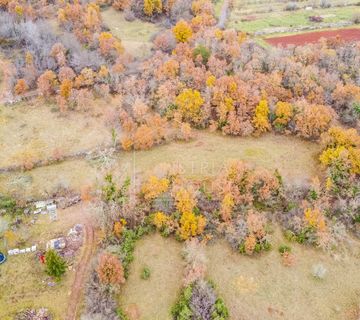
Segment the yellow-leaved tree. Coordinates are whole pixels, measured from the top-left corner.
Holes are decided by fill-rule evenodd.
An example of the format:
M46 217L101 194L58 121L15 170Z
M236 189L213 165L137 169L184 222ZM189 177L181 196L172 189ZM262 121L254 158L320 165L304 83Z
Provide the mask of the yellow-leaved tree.
M270 130L271 126L269 120L269 113L270 113L267 100L266 99L262 99L257 106L255 110L255 112L253 120L253 124L257 132L258 133L262 133Z
M192 29L190 25L185 21L184 20L180 20L174 27L173 29L173 33L175 37L178 42L187 42L192 35Z

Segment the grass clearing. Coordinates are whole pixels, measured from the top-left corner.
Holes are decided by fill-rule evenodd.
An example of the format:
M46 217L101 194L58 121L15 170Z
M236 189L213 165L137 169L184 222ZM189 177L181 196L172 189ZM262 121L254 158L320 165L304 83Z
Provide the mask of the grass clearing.
M360 275L358 271L360 266L360 243L354 243L355 252L343 259L336 260L325 253L316 249L291 243L292 250L296 258L296 265L290 268L282 265L280 255L277 250L278 246L285 242L278 231L275 237L275 245L272 251L257 257L247 257L234 252L224 240L207 246L208 268L208 275L216 284L217 290L224 300L229 309L231 319L255 320L280 319L307 320L335 320L351 319L349 313L352 308L358 306L360 295ZM322 263L327 270L327 274L323 280L317 280L311 274L313 264Z
M11 106L0 106L0 146L2 150L0 157L0 167L4 167L16 164L22 164L27 158L35 160L40 159L45 159L53 156L55 152L65 155L76 152L91 149L101 145L109 145L111 142L111 132L104 122L104 112L106 109L105 102L96 106L97 110L89 113L71 113L65 116L61 115L58 111L54 111L54 106L35 101L31 104L27 103L22 103Z
M322 173L317 158L320 151L319 146L315 143L305 141L295 137L269 134L256 138L250 137L246 138L232 137L200 130L196 139L188 143L174 142L145 151L127 152L121 152L114 156L112 167L113 171L126 176L131 176L149 171L160 163L177 163L183 167L185 176L196 179L204 179L215 176L230 160L242 160L254 165L263 167L273 170L278 169L284 178L285 182L299 184L306 183L314 176ZM14 172L0 174L0 193L19 195L26 197L38 197L43 198L52 194L61 187L79 191L84 185L95 186L102 182L104 176L108 169L103 169L96 162L84 160L67 161L54 165L36 168L25 172Z
M137 242L134 254L135 258L130 267L130 275L120 294L120 305L125 309L131 307L137 307L140 313L140 320L171 320L170 310L176 299L182 284L183 268L184 263L181 256L181 252L182 244L171 238L163 238L157 233L145 237ZM140 277L145 266L149 268L151 273L149 279L145 280Z
M155 24L147 22L144 22L138 19L131 22L125 20L124 13L111 8L102 11L102 16L104 21L108 26L113 34L122 41L126 51L137 57L144 57L148 55L152 47L151 37L159 31L160 31L160 27Z
M300 9L295 11L284 11L283 8L279 8L270 12L267 11L256 13L256 11L252 14L242 9L245 6L240 3L233 8L229 21L228 27L246 32L253 33L259 31L266 31L273 30L272 33L276 33L276 28L295 28L307 26L319 26L319 30L321 27L321 23L316 23L308 21L310 16L323 16L323 24L350 21L355 13L359 10L359 6L354 6L334 7L323 9L320 8L311 10Z

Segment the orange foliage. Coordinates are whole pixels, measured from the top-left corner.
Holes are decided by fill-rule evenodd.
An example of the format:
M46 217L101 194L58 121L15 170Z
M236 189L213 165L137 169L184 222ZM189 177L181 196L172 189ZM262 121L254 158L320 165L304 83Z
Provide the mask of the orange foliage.
M101 255L99 260L99 264L97 268L97 272L99 277L102 284L109 285L119 285L125 283L124 272L122 265L118 258L116 256L109 254L105 253Z
M26 79L19 79L16 84L14 88L14 90L17 95L20 95L26 92L29 88L25 80Z

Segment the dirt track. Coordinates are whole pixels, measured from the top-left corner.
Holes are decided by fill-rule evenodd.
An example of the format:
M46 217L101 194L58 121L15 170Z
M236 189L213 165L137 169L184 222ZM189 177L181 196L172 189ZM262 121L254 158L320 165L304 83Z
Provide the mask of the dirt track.
M66 320L76 320L80 305L82 300L84 288L85 283L87 274L89 270L90 265L90 261L94 253L96 248L96 244L95 239L94 230L91 224L87 223L85 226L85 238L83 252L76 270L75 278L71 288L71 293L69 299L69 303L66 316Z
M264 39L270 44L276 46L286 46L291 44L294 45L303 45L309 43L314 43L318 42L322 38L333 38L339 36L342 40L350 42L351 41L360 41L360 28L354 28L352 29L342 29L336 30L324 31L305 33L294 35L270 38Z

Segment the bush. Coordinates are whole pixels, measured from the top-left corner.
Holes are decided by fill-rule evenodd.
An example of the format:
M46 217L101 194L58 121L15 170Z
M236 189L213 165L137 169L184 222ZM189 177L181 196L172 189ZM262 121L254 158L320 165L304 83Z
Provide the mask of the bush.
M289 252L290 254L291 250L291 247L290 247L286 245L280 245L278 251L279 249L279 253L281 254L285 254L283 253Z
M320 3L320 7L324 9L325 8L330 8L331 6L331 2L328 0L321 0Z
M124 272L123 267L120 262L115 256L110 254L105 253L100 256L99 263L97 270L99 278L101 283L107 285L119 285L125 283Z
M286 5L284 10L287 11L294 11L299 9L298 5L294 2L288 2L290 3L286 3L288 4Z
M58 282L66 271L66 263L64 259L54 250L49 250L46 254L45 259L46 257L46 273L51 276L55 278Z
M207 65L208 60L210 57L211 53L209 49L202 45L199 45L194 49L193 54L194 59L196 59L198 55L200 55L202 59L203 64Z
M146 280L150 278L151 274L151 272L149 268L148 267L144 267L141 274L141 279Z
M360 15L359 13L355 13L357 14L354 14L352 18L352 22L355 24L360 24Z

